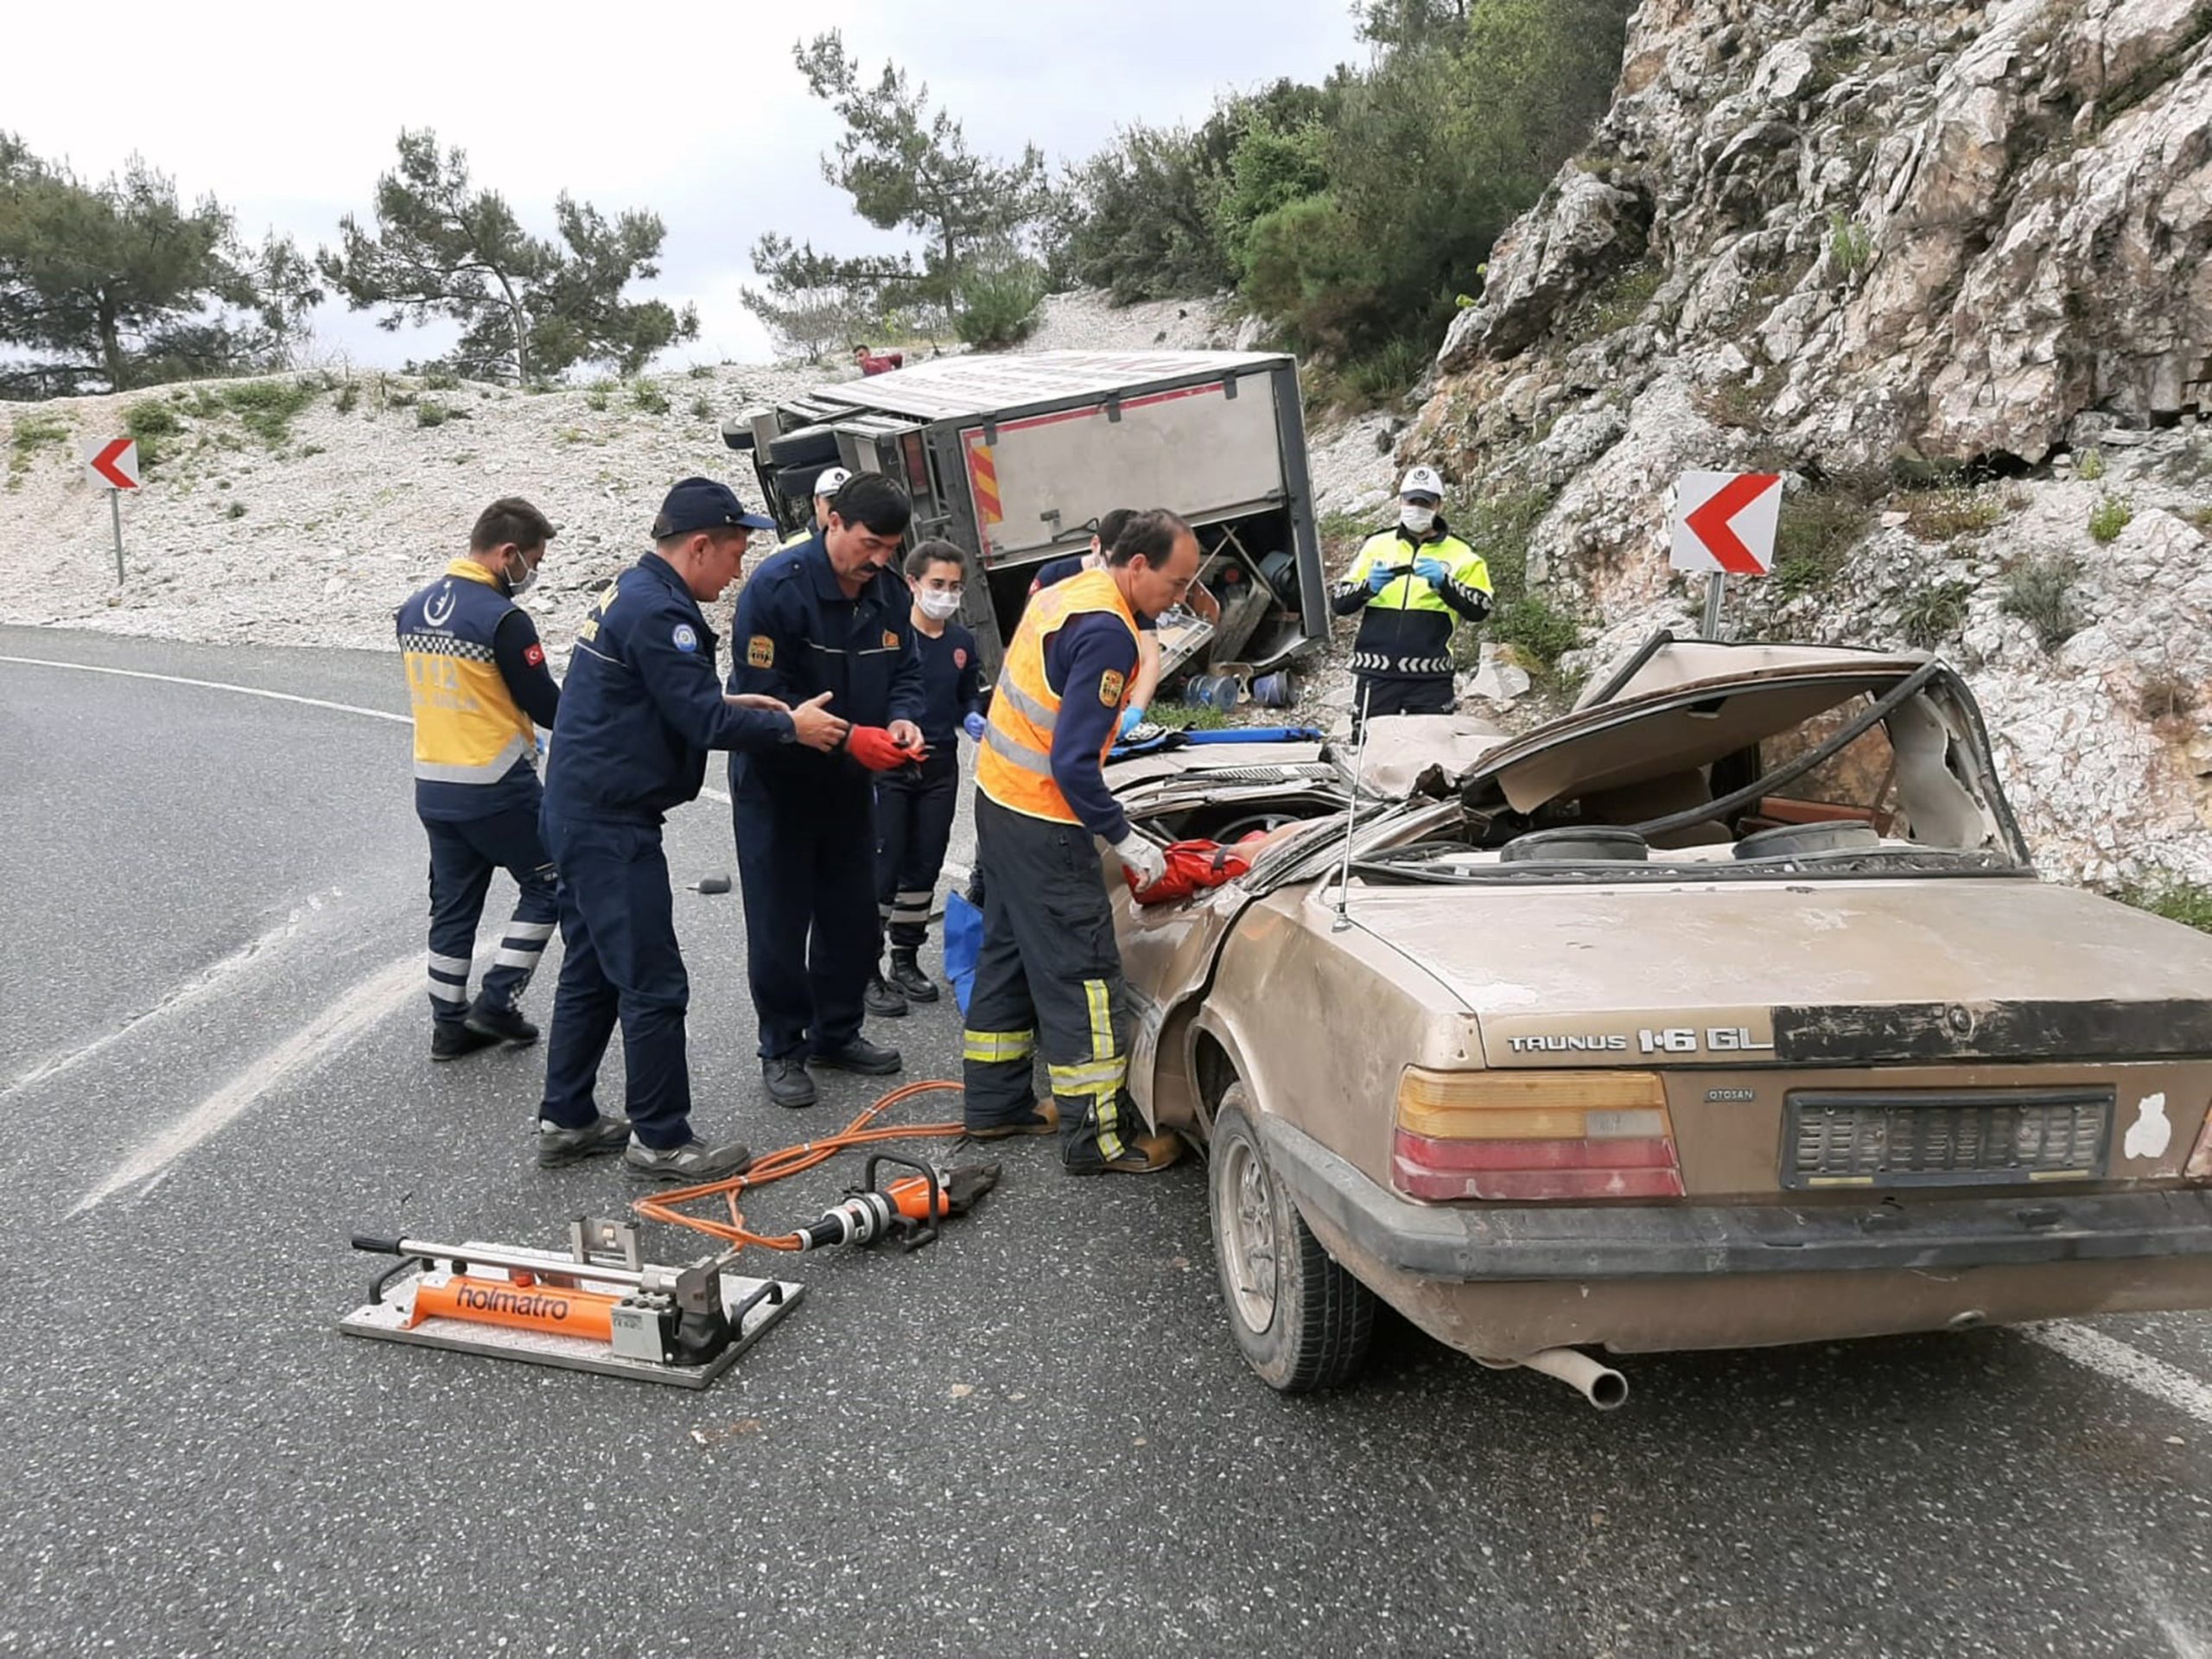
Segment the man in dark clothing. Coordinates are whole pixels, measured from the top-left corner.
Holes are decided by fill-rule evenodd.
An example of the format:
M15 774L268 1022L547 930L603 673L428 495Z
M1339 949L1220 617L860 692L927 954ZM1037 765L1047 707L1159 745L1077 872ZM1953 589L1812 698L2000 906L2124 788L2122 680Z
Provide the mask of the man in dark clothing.
M853 729L833 753L735 753L730 768L733 812L747 918L748 968L766 1085L771 1099L787 1107L811 1106L817 1095L807 1064L880 1076L899 1070L899 1053L861 1036L864 991L880 952L873 877L875 851L872 773L924 760L922 673L910 618L912 597L894 566L912 508L904 487L883 474L862 473L839 488L821 535L771 557L747 583L738 603L730 689L794 704L826 692Z
M1051 561L1039 568L1028 591L1032 596L1085 570L1106 569L1111 548L1122 530L1138 515L1133 509L1116 508L1099 518L1088 551ZM1140 632L1140 662L1129 697L1122 714L1119 734L1124 737L1143 722L1155 696L1161 673L1161 655L1155 616L1139 614L1135 618ZM1196 613L1209 622L1219 625L1221 607L1202 581L1193 581L1185 597Z
M909 1001L936 1002L941 994L918 963L956 811L959 770L957 735L963 730L979 741L984 730L979 654L975 636L955 619L964 594L965 560L959 547L947 540L924 541L907 557L905 575L914 598L910 616L922 665L925 710L918 723L930 751L925 761L879 774L875 782L878 910L890 944L890 971L873 973L865 1000L869 1013L894 1017L905 1014Z
M556 923L554 868L540 840L536 728L553 728L560 696L531 619L514 601L533 584L555 527L530 502L505 497L484 510L472 530L468 552L401 606L395 617L414 713L415 804L429 842L429 989L433 1018L432 1060L448 1061L499 1041L532 1043L539 1033L517 1007ZM467 995L477 931L493 872L502 867L516 880L521 896L474 1003Z
M1369 537L1331 594L1335 614L1362 616L1353 655L1355 726L1369 716L1450 713L1456 704L1450 643L1459 620L1478 622L1490 613L1493 594L1485 560L1465 543L1451 534L1440 514L1442 480L1432 467L1418 466L1409 469L1402 484L1400 524Z
M772 520L747 512L727 485L692 477L671 490L653 527L654 548L601 592L580 629L556 729L543 807L544 838L558 864L564 955L552 1021L537 1160L550 1167L619 1149L632 1171L655 1179L701 1182L742 1172L751 1160L743 1145L709 1146L692 1132L685 1033L688 982L675 931L661 826L665 812L699 794L708 750L828 749L844 741L845 722L823 709L827 696L789 706L767 698L725 696L715 665L717 639L701 611L737 576L751 531L773 528ZM594 1098L596 1073L618 1019L625 1041L627 1119L600 1115Z

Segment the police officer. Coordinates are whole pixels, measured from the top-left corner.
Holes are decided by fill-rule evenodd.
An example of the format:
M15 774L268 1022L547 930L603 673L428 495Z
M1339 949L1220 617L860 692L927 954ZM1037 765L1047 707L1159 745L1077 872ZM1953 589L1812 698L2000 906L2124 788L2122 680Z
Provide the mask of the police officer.
M844 738L844 722L824 710L827 696L796 706L723 693L715 664L717 639L701 611L738 575L750 532L773 522L747 511L727 486L696 476L679 482L667 495L653 528L654 548L601 593L580 629L556 728L543 811L545 841L560 868L559 900L564 954L552 1019L537 1160L550 1167L621 1148L626 1166L646 1177L690 1181L740 1173L751 1161L743 1145L709 1147L692 1132L684 1027L689 985L673 927L670 885L659 827L666 810L698 795L709 748L768 752L831 748ZM594 1077L618 1019L624 1034L627 1119L601 1115L594 1102Z
M1443 482L1433 468L1416 465L1403 476L1399 524L1369 537L1332 592L1332 608L1338 616L1362 615L1351 662L1355 682L1354 719L1395 715L1450 713L1455 705L1450 643L1458 621L1479 622L1492 607L1492 588L1484 559L1451 532L1440 512Z
M854 475L842 467L830 467L817 475L813 486L811 515L808 524L782 540L781 548L797 546L813 538L825 527L829 504L837 490Z
M1145 1173L1167 1166L1180 1150L1173 1135L1147 1134L1126 1091L1127 1051L1119 1014L1124 983L1096 841L1104 840L1141 889L1165 874L1162 851L1130 825L1102 774L1139 658L1137 617L1165 612L1183 597L1199 569L1199 548L1189 526L1174 514L1157 509L1137 516L1119 535L1106 566L1052 586L1029 601L1003 661L976 766L976 820L980 863L984 867L983 935L963 1031L964 1126L977 1139L1055 1133L1065 1107L1079 1117L1062 1158L1070 1173ZM1054 1099L1039 1103L1032 1096L1033 1058L1041 1046Z
M872 773L924 760L922 675L910 619L911 594L893 567L912 509L904 487L883 474L861 473L838 489L820 535L770 557L745 585L737 605L730 689L795 704L828 692L852 728L844 744L830 754L782 748L734 753L730 771L734 818L747 918L749 975L766 1091L776 1103L798 1109L817 1099L808 1063L872 1075L896 1072L899 1053L861 1036L864 990L878 956Z
M468 552L399 607L395 618L413 709L416 806L429 842L429 991L433 1020L430 1058L446 1062L497 1042L530 1043L539 1034L517 1006L554 927L556 915L553 867L539 839L536 727L553 728L560 696L533 622L514 600L532 585L555 528L530 501L503 497L482 511L471 531ZM467 992L478 927L493 869L506 868L521 890L518 902L474 1004Z
M910 617L922 666L925 709L918 722L929 752L925 761L877 774L874 789L877 835L876 891L879 915L891 947L889 972L873 971L864 998L868 1013L895 1017L905 1014L909 1001L934 1003L941 992L920 967L918 958L955 817L960 772L957 735L963 730L979 741L984 730L979 652L973 633L955 619L963 598L966 563L960 548L948 540L925 540L906 558L906 579L913 596Z

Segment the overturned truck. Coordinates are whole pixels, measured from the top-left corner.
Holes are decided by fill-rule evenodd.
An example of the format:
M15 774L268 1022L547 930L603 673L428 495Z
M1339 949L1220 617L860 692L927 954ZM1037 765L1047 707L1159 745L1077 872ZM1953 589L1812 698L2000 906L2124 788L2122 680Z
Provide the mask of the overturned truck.
M1201 575L1222 606L1217 626L1181 614L1161 620L1164 679L1198 663L1268 671L1327 633L1327 611L1294 359L1281 354L1217 352L1059 353L1011 356L959 356L831 385L723 423L724 442L750 454L770 512L786 532L807 524L815 480L828 467L887 473L905 483L916 503L912 539L945 537L976 556L982 579L969 582L962 619L976 634L987 673L995 674L1039 565L1086 547L1096 519L1117 506L1171 508L1194 525L1205 556Z

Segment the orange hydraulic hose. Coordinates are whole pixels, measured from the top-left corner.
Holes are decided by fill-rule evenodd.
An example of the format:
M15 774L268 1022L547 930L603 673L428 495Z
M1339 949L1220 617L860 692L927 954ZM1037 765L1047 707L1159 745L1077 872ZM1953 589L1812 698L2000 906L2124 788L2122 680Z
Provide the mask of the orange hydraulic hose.
M908 1139L957 1137L965 1132L962 1122L879 1125L874 1121L887 1109L925 1093L962 1090L960 1083L932 1079L907 1084L880 1096L836 1135L800 1143L763 1154L742 1174L692 1186L672 1188L633 1202L632 1208L639 1217L696 1230L730 1244L787 1251L801 1250L804 1243L799 1234L760 1235L747 1229L738 1205L739 1194L817 1166L842 1150ZM713 1198L724 1199L729 1220L685 1213L679 1206Z

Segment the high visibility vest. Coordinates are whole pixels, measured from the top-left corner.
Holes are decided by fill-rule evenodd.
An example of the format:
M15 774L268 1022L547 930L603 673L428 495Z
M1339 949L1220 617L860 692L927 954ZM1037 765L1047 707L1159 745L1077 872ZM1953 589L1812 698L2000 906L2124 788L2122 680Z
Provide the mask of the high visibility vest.
M1411 564L1420 558L1433 558L1445 565L1454 582L1488 594L1493 590L1485 560L1463 540L1448 534L1431 542L1413 543L1394 529L1373 535L1362 545L1344 579L1346 585L1364 586L1371 569L1378 563L1389 567ZM1430 584L1411 575L1397 576L1368 601L1370 610L1431 611L1451 617L1452 613Z
M1136 644L1138 627L1110 573L1088 570L1030 596L992 692L990 716L976 760L977 787L997 804L1028 816L1063 823L1080 823L1052 773L1052 736L1063 700L1046 678L1046 654L1052 636L1072 618L1087 613L1107 613L1117 617ZM1113 722L1099 753L1102 763L1116 740L1118 722ZM1126 681L1118 692L1116 708L1125 705L1133 688Z
M499 622L515 607L492 573L471 559L451 563L442 578L406 601L396 618L414 719L414 776L424 782L474 785L496 784L524 757L536 753L533 722L517 703L494 658L493 637Z

